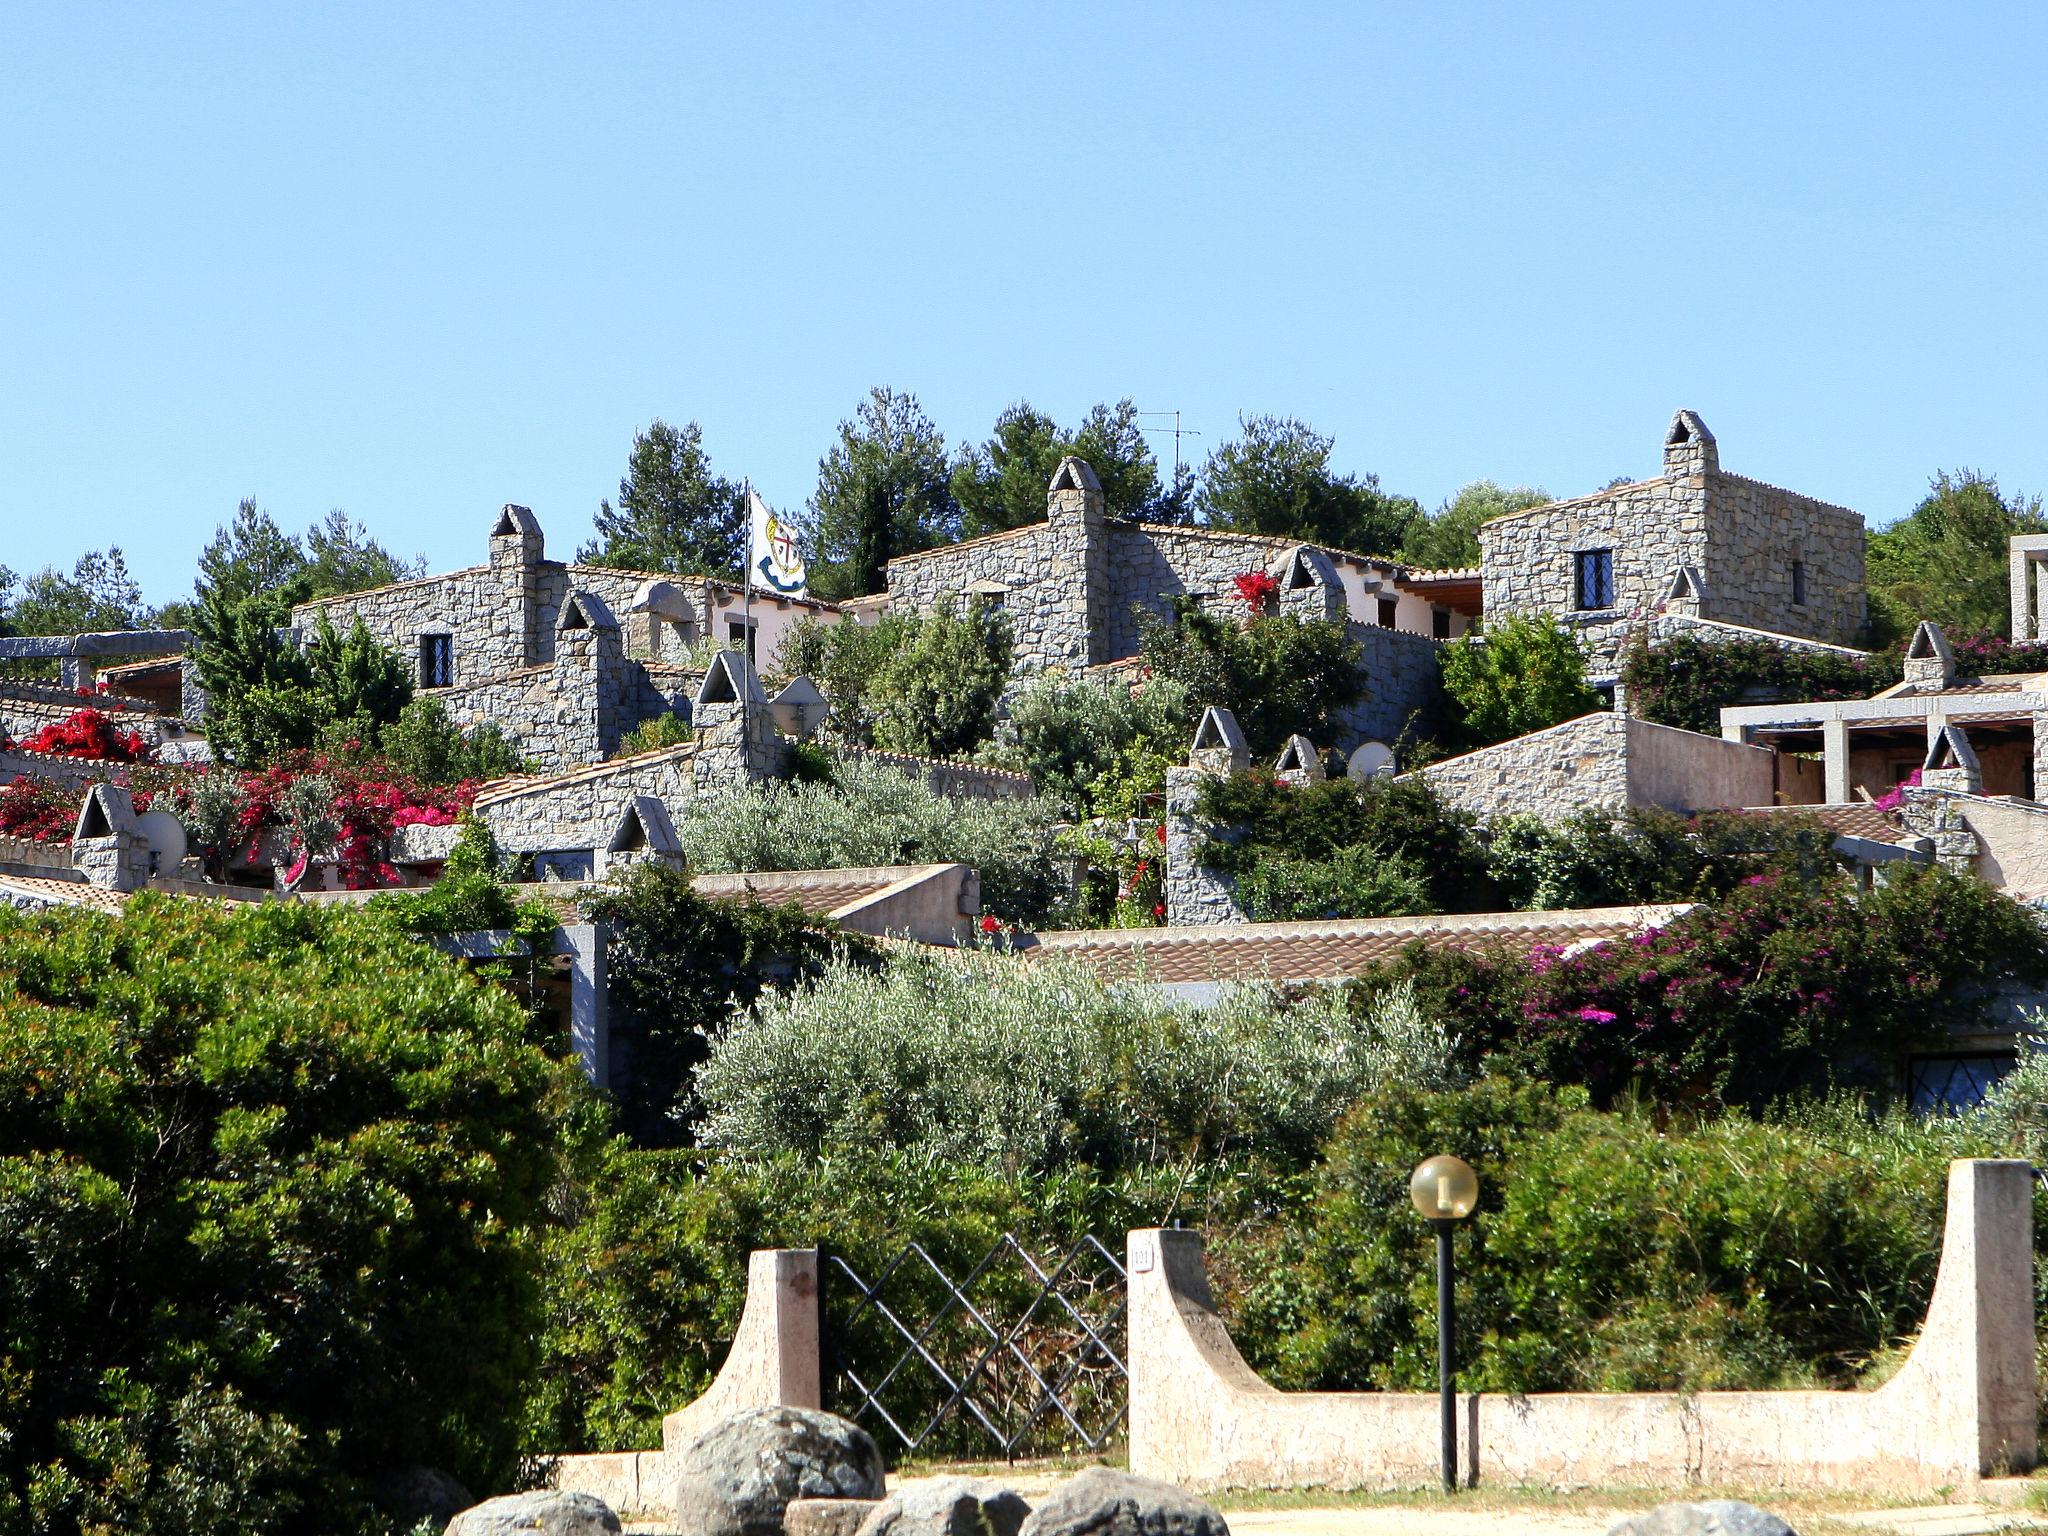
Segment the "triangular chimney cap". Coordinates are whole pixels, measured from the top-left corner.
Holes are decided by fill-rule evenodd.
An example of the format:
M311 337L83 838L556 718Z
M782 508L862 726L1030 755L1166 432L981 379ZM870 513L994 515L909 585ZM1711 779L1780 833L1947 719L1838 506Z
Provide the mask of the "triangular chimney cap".
M82 805L74 829L74 842L106 838L135 831L136 819L131 791L124 787L101 781L93 784Z
M749 706L765 705L767 701L751 661L744 652L722 647L715 651L693 702L697 706L737 703Z
M1077 490L1097 494L1102 492L1100 481L1090 463L1078 457L1070 455L1063 458L1055 470L1049 485L1049 493Z

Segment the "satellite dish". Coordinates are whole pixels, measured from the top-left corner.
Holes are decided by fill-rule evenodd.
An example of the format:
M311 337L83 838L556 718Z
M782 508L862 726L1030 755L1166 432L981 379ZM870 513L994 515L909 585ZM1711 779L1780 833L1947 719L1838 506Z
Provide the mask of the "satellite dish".
M1362 782L1369 779L1391 775L1395 767L1395 756L1391 748L1379 741L1368 741L1355 750L1348 759L1347 776L1352 780Z
M186 855L187 836L183 825L173 813L163 810L151 810L137 818L136 829L146 841L150 852L152 873L170 873L176 870Z

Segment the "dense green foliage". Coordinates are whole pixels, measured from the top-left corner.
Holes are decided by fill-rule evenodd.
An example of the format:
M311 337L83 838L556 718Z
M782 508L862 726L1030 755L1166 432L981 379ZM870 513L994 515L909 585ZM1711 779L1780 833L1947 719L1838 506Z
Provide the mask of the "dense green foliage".
M1755 814L1712 812L1689 816L1648 808L1633 808L1618 815L1587 809L1550 823L1525 814L1496 817L1485 830L1486 865L1507 904L1524 911L1709 900L1727 895L1751 877L1774 872L1806 883L1835 868L1832 831L1810 816L1798 813Z
M1091 465L1103 489L1106 510L1111 516L1168 522L1188 522L1192 513L1185 486L1161 488L1158 462L1145 440L1133 402L1128 397L1113 404L1097 404L1072 432L1062 431L1050 417L1021 401L1008 407L999 415L990 438L977 447L964 445L956 454L951 475L952 490L961 512L961 537L972 538L1045 521L1050 480L1063 457L1074 455Z
M278 905L227 914L209 905L140 896L121 915L0 913L0 1425L0 1531L176 1533L363 1529L379 1481L416 1464L442 1467L477 1487L504 1486L515 1472L523 1404L539 1354L538 1229L560 1166L571 1080L525 1040L519 1008L371 912Z
M874 711L873 739L878 748L940 758L966 753L988 740L994 731L998 704L1009 679L1013 640L1005 611L974 596L961 611L949 600L904 621L898 641L874 669L865 698Z
M1175 598L1171 616L1140 615L1141 654L1150 674L1182 687L1196 711L1211 705L1232 709L1254 755L1271 756L1295 733L1327 743L1334 735L1334 716L1361 697L1368 682L1361 670L1361 650L1341 624L1274 614L1260 615L1241 625Z
M1313 860L1273 857L1260 860L1245 872L1235 888L1240 905L1253 921L1289 921L1410 915L1437 910L1427 880L1411 861L1398 857L1389 859L1374 846L1362 845L1337 850L1326 858Z
M1181 1004L1146 983L1106 983L1085 967L1054 959L1022 967L1003 954L895 955L886 970L839 962L809 989L770 998L719 1034L700 1079L707 1142L753 1158L890 1153L1001 1172L1042 1174L1084 1165L1102 1173L1230 1156L1248 1150L1304 1162L1347 1105L1388 1079L1430 1082L1431 1064L1449 1060L1448 1042L1396 992L1352 1014L1332 995L1289 1003L1255 982L1233 987L1211 1007Z
M1748 876L1730 894L1651 931L1565 955L1542 946L1529 953L1416 950L1354 984L1362 1006L1389 980L1413 979L1424 1009L1443 1020L1473 1059L1548 1083L1585 1085L1602 1105L1636 1093L1660 1103L1765 1105L1794 1094L1844 1083L1884 1096L1905 1053L1979 1026L1999 989L2035 987L2048 979L2048 941L2038 917L1970 877L1917 866L1859 898L1846 874L1801 881L1776 872Z
M1460 749L1474 749L1535 732L1602 708L1602 700L1586 683L1585 658L1574 635L1549 614L1519 614L1466 635L1444 648L1441 657L1450 742Z
M1431 1234L1407 1206L1407 1175L1422 1157L1449 1150L1482 1169L1480 1214L1458 1232L1460 1382L1475 1391L1660 1390L1845 1385L1920 1321L1938 1256L1946 1159L1984 1148L1966 1126L1867 1121L1852 1110L1809 1116L1807 1125L1759 1124L1735 1116L1690 1126L1589 1110L1577 1092L1491 1077L1462 1092L1386 1094L1365 1104L1332 1140L1295 1208L1232 1269L1244 1279L1233 1336L1281 1388L1423 1390L1435 1382Z
M1410 498L1383 493L1376 477L1341 474L1330 467L1333 440L1292 417L1240 417L1240 436L1211 452L1204 466L1199 497L1204 519L1211 526L1246 533L1293 537L1343 550L1391 556L1425 519L1420 505Z
M693 420L678 428L658 419L635 437L626 474L619 483L617 507L605 500L594 517L597 537L578 552L578 561L627 569L710 576L736 581L747 553L748 511L744 486L714 474L703 446L701 427Z
M1476 529L1483 523L1499 516L1548 503L1552 499L1543 490L1526 487L1503 488L1487 479L1465 485L1433 514L1411 526L1398 552L1401 560L1425 569L1460 569L1476 567L1482 557Z
M1005 920L1034 926L1042 923L1063 895L1063 883L1054 837L1058 806L1040 799L951 799L934 793L923 780L890 767L844 758L835 760L832 780L759 785L691 797L676 825L692 870L703 873L859 867L937 862L963 862L978 871L984 909Z
M411 674L405 663L371 637L359 617L345 636L322 614L312 642L301 651L278 641L258 602L245 602L220 611L211 601L202 605L194 630L201 642L197 664L209 695L208 736L218 756L240 768L263 768L289 753L348 742L373 750L385 728L397 724L412 697ZM212 628L214 618L222 618L226 628Z
M1709 639L1682 631L1653 648L1639 635L1625 654L1621 676L1631 714L1648 721L1714 735L1720 732L1720 710L1726 707L1791 699L1819 701L1867 697L1900 681L1898 654L1866 657L1831 651L1784 648L1764 639Z
M985 763L1029 774L1040 795L1053 797L1074 813L1087 808L1098 814L1134 814L1136 807L1110 805L1117 782L1139 776L1151 789L1162 789L1165 767L1184 761L1195 723L1185 687L1168 679L1153 676L1135 688L1115 681L1070 680L1054 672L1039 676L1016 697L995 743L981 755Z
M2008 544L2011 535L2048 533L2040 496L2003 495L1995 478L1972 470L1937 474L1927 494L1908 516L1868 536L1866 570L1872 643L1886 645L1901 642L1921 619L1932 619L1951 631L2010 635Z
M853 418L840 423L838 441L820 462L818 483L810 504L812 521L810 588L820 598L847 598L886 590L886 565L892 557L958 538L960 512L953 496L943 437L912 395L877 386L861 404Z
M51 566L26 577L18 594L14 590L16 574L0 566L0 635L40 635L132 630L143 627L150 617L142 603L140 587L129 574L122 549L112 545L106 552L89 551L80 557L68 575Z
M1199 854L1209 868L1243 878L1273 866L1324 865L1358 850L1426 892L1426 904L1409 910L1454 912L1497 910L1500 902L1472 816L1445 807L1423 779L1355 781L1345 777L1292 786L1263 769L1205 782L1196 805L1197 819L1214 830ZM1387 911L1314 910L1303 916L1379 916ZM1362 870L1350 865L1359 880L1358 889L1379 892L1397 888L1368 881Z
M975 596L962 609L949 600L922 614L884 614L878 623L821 625L806 619L793 628L774 661L777 674L810 676L828 701L833 736L842 741L929 756L957 755L971 750L991 736L1001 692L1009 679L1012 643L1006 614Z
M866 943L820 929L799 907L712 901L696 895L686 874L664 866L643 863L586 905L590 919L608 925L607 958L610 1016L616 1047L631 1057L630 1081L617 1098L618 1125L637 1146L678 1146L693 1141L700 1112L696 1076L709 1040L733 1009L754 1007L769 986L786 987L816 978L835 954L849 968L868 963Z
M527 763L510 737L493 721L482 722L466 733L456 726L439 699L415 697L403 705L395 722L376 733L380 748L398 770L425 785L436 786L483 782L527 770Z

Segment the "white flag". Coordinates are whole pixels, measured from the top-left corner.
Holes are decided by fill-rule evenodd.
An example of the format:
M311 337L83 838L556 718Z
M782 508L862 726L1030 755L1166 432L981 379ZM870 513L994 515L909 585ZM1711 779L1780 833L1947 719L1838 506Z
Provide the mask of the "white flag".
M794 529L779 519L756 492L749 490L750 528L748 570L749 582L783 596L800 597L805 596L807 581L806 572Z

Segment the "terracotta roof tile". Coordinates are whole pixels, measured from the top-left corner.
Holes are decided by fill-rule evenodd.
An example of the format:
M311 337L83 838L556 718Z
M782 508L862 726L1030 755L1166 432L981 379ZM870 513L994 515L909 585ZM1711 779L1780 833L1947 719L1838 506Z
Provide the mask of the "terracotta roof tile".
M1129 930L1064 931L1024 936L1017 951L1026 962L1058 956L1074 959L1108 979L1127 979L1141 973L1148 980L1171 983L1264 978L1276 981L1327 980L1354 976L1375 964L1395 958L1411 943L1472 949L1503 947L1524 952L1538 943L1566 947L1603 941L1661 926L1690 909L1686 904L1559 911L1443 915L1279 923L1252 923Z

